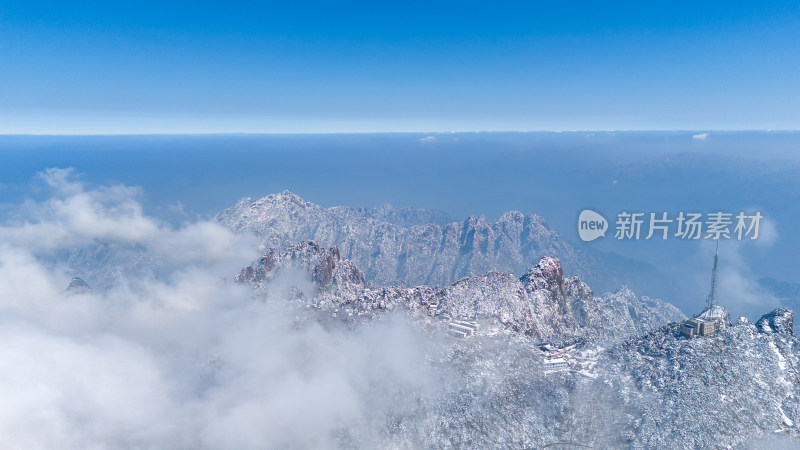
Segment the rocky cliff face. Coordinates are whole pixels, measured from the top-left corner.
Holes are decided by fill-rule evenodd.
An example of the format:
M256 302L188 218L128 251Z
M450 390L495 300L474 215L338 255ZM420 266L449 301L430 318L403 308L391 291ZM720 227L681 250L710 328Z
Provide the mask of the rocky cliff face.
M266 288L270 281L276 280L280 275L296 270L309 274L315 287L323 292L333 292L338 295L347 296L364 288L365 282L363 274L351 261L341 258L339 249L335 246L328 249L323 248L313 241L305 241L281 251L272 249L255 263L244 268L235 278L237 282L246 283L258 288ZM287 282L297 284L289 287L295 289L297 293L316 295L316 292L302 292L303 282L302 277Z
M793 334L793 313L791 309L782 307L769 312L761 317L756 324L759 331L766 333L781 333L779 334L789 335Z
M70 295L75 295L87 293L93 291L89 284L79 277L73 277L67 286L66 291Z
M361 208L356 211L362 217L388 223L407 228L415 226L422 226L430 224L435 224L444 226L455 221L452 217L442 211L418 209L409 207L395 208L390 205L373 208Z
M512 330L541 341L571 342L588 340L594 342L625 337L650 330L669 322L684 319L683 313L670 304L648 298L638 299L629 288L596 298L588 285L575 276L566 278L558 258L547 256L521 278L494 270L476 277L467 277L442 288L426 286L407 288L397 286L372 288L366 286L363 276L354 263L341 257L338 248L324 249L312 241L305 241L282 252L271 250L256 263L243 269L236 279L262 288L281 273L293 267L302 268L313 277L316 293L303 292L303 297L316 296L316 304L339 310L336 314L351 317L367 317L386 310L403 309L419 316L430 313L433 304L437 315L446 319L494 321L505 329Z
M306 201L288 191L258 199L243 198L237 205L218 214L217 220L236 232L249 231L264 238L266 248L282 248L304 240L312 240L325 247L337 246L343 257L350 259L362 269L367 279L377 285L415 286L419 285L444 286L464 277L475 276L494 270L521 276L544 256L553 255L559 259L568 272L577 274L601 292L617 289L632 278L631 273L653 272L652 268L637 265L628 261L627 267L618 260L609 265L600 255L573 246L536 214L524 215L517 211L507 212L491 224L482 216L447 222L446 214L408 208L394 209L387 207L365 210L342 207L325 208Z

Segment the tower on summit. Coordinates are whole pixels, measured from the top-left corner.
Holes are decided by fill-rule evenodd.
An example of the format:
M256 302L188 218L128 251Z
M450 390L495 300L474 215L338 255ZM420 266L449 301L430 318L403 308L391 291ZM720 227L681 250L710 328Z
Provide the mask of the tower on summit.
M717 240L716 251L715 250L714 262L712 272L711 286L711 290L708 297L706 301L706 310L710 309L717 304L716 293L717 281L718 259L719 240Z

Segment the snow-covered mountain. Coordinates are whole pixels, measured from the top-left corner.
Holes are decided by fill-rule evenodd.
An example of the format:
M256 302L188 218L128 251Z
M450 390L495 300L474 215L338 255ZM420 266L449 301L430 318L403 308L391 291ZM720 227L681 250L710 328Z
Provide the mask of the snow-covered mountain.
M415 286L419 285L444 286L465 277L483 274L493 270L521 276L547 254L557 257L568 272L577 274L601 292L616 290L622 285L652 284L657 272L649 265L574 246L536 214L525 215L516 211L506 212L494 222L489 222L482 216L470 217L462 221L449 221L447 214L410 208L394 209L387 206L375 209L356 209L345 207L324 207L308 202L288 191L258 199L243 198L233 207L218 213L217 220L234 231L249 231L263 237L267 248L282 248L300 241L312 240L324 247L337 246L342 254L360 267L367 279L378 285Z
M351 298L364 290L366 282L362 273L354 263L341 257L337 246L326 250L313 241L304 241L281 251L271 249L255 263L244 268L234 279L240 283L246 283L261 289L266 289L275 284L275 280L281 276L287 283L280 283L292 289L295 296L314 295L320 291L334 294L343 298ZM301 272L298 277L286 277L287 273L297 269ZM307 286L305 274L310 275L313 284ZM311 292L306 293L303 288Z
M344 425L333 438L337 447L504 448L782 448L795 444L800 436L797 424L800 419L800 341L792 333L792 312L784 307L764 315L755 325L742 317L734 324L724 307L716 306L699 317L719 320L723 328L712 336L692 339L681 337L678 322L686 317L672 305L656 300L636 297L629 288L595 298L590 287L576 276L566 277L557 258L547 256L520 278L496 271L462 279L445 287L370 287L359 270L334 247L326 249L312 242L303 242L282 251L272 251L240 273L237 280L267 291L285 275L298 268L314 281L289 297L319 322L331 317L357 328L382 321L394 314L405 316L429 342L423 364L437 376L426 388L385 392L391 411L378 410L368 421L369 435ZM457 319L478 324L477 333L466 338L448 337L446 328Z
M624 445L636 448L723 448L731 446L742 448L775 448L777 443L784 442L779 448L796 448L798 436L797 422L800 418L800 379L797 374L800 361L800 341L791 332L792 312L784 308L766 314L755 326L744 318L711 337L688 340L679 337L675 323L630 340L609 350L600 359L602 384L612 388L622 409L621 438ZM789 435L795 441L792 445L777 438Z
M744 320L711 337L688 340L677 335L677 324L672 324L598 352L593 368L579 370L570 368L549 370L517 340L495 336L478 337L471 342L458 342L441 362L458 368L458 374L446 383L445 393L435 401L423 402L432 412L432 417L401 425L395 429L423 428L425 447L438 448L476 447L539 448L797 448L799 435L797 424L800 419L800 385L797 374L800 352L800 340L790 334L763 331ZM592 352L573 350L574 360L592 360Z
M656 299L639 298L627 287L600 297L595 297L590 287L577 276L566 277L558 259L548 255L519 279L511 274L494 271L474 277L466 277L445 287L418 286L413 288L399 287L368 287L361 272L353 262L343 257L337 246L326 250L313 241L305 241L281 251L271 250L257 262L243 269L235 280L266 289L271 281L294 268L305 270L315 282L314 292L303 292L301 287L292 285L294 296L319 298L316 302L334 309L337 315L352 316L367 316L384 311L403 308L418 316L428 314L451 320L479 321L498 328L512 330L541 341L571 342L581 340L596 342L640 334L670 322L682 320L685 316L672 305Z
M778 298L781 304L789 309L796 310L800 309L800 283L796 283L776 280L772 278L762 278L758 280L759 285L777 298Z

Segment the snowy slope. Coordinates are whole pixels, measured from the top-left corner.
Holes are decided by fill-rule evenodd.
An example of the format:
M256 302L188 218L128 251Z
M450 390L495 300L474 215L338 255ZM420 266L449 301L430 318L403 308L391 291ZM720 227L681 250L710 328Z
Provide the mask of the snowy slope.
M233 207L218 213L217 220L236 232L249 231L263 238L267 248L282 248L304 240L312 240L325 247L337 246L343 255L358 265L368 279L378 285L395 285L410 286L423 285L443 286L464 277L478 275L494 270L521 276L545 255L553 255L559 259L568 272L577 274L601 292L618 289L621 285L639 282L652 284L655 270L648 266L618 257L608 260L607 255L574 246L536 214L525 215L516 211L507 212L493 222L489 222L482 216L447 222L447 216L441 213L409 208L396 209L386 206L374 209L360 210L344 207L327 208L308 202L288 191L258 199L243 198Z
M312 242L303 242L280 252L273 251L241 272L237 279L263 289L295 267L308 273L314 284L292 299L324 324L326 315L357 329L402 315L429 341L423 365L439 377L424 389L386 393L391 409L378 411L367 420L368 436L344 426L333 439L339 447L489 448L771 448L797 445L800 416L800 341L792 333L792 312L784 307L764 315L756 326L743 318L731 325L727 311L719 305L705 315L720 316L728 326L714 336L687 340L678 334L678 322L685 317L673 306L655 299L639 298L627 288L597 298L578 276L566 277L557 258L545 257L521 278L495 271L460 280L445 287L370 287L352 262L342 257L337 248L325 249ZM455 319L473 320L481 326L475 335L461 339L446 335L447 323ZM553 344L550 351L568 366L549 370L544 364L543 343Z
M596 298L590 288L576 276L565 278L559 260L549 256L542 258L537 265L520 278L494 270L479 276L465 278L442 288L423 286L408 288L396 286L384 287L369 287L357 265L342 256L337 246L325 249L313 241L305 241L281 251L271 250L257 262L243 269L235 280L265 289L281 274L295 267L304 270L314 282L314 287L300 285L301 279L296 281L294 297L314 300L315 304L337 309L337 314L359 317L396 309L408 310L414 315L431 314L431 305L436 305L435 315L444 319L493 321L501 328L518 332L541 341L567 342L588 340L594 342L620 338L648 331L669 322L683 320L683 314L672 305L658 300L637 297L626 286L615 293Z

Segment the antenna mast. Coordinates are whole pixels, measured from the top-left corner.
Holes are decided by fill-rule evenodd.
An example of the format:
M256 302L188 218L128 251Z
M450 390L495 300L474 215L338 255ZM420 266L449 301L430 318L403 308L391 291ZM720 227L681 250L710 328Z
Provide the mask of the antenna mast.
M710 309L712 307L716 305L716 296L717 276L718 260L718 256L719 240L717 240L715 255L714 259L714 263L712 271L711 290L706 302L706 309Z

